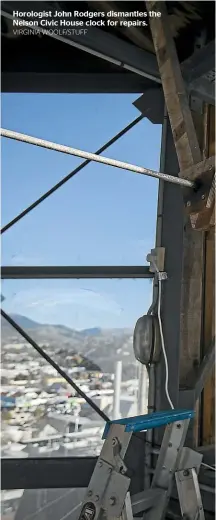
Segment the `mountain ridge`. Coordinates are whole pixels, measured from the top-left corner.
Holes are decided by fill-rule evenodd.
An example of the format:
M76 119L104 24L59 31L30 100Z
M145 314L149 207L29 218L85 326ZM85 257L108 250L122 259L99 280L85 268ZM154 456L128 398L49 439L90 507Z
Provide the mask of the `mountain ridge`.
M70 327L66 325L59 324L41 323L19 314L12 313L8 315L21 327L25 329L35 329L39 327L41 328L48 327L56 327L60 328L64 330L74 331L82 336L87 335L93 336L98 335L104 332L108 333L112 331L118 333L125 331L132 331L132 329L123 327L115 328L117 327L103 328L97 326L81 329L77 329Z
M29 319L24 316L12 314L12 318L43 348L49 351L50 355L58 356L59 363L61 363L62 357L65 359L75 353L99 366L104 373L114 373L117 361L121 360L123 364L123 379L126 380L136 377L135 358L133 350L133 331L128 328L101 329L97 327L80 331L61 325L53 325L41 324ZM1 342L3 350L6 345L12 345L15 343L27 343L20 334L3 318L1 320Z

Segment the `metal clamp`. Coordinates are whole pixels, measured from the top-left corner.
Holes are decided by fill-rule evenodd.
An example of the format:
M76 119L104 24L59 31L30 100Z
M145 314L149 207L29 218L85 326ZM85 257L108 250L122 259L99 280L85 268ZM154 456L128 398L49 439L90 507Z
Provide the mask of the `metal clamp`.
M115 463L115 468L119 473L124 474L127 472L127 468L123 460L120 455L121 451L121 445L118 438L116 437L114 437L112 441L113 448L113 452Z

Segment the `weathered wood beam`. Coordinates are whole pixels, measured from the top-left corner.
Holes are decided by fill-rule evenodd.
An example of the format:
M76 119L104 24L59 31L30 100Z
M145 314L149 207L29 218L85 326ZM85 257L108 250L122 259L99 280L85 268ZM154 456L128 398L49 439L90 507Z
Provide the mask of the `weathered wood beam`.
M205 243L205 261L204 284L204 301L203 324L203 345L204 343L203 355L206 355L207 346L213 337L215 332L215 230L213 226L206 234ZM204 445L215 443L215 367L212 367L212 371L204 388L202 403L202 422L201 426L202 436L201 440ZM212 107L208 107L207 114L208 118L207 123L207 132L206 155L209 155L215 153L215 109Z
M212 156L204 159L196 165L192 166L181 172L181 178L190 179L191 181L195 181L199 179L201 175L205 174L209 172L213 173L215 169L215 157L214 155Z
M149 1L145 3L149 14L149 21L155 50L163 88L164 95L171 126L179 164L180 172L187 169L201 162L202 156L200 149L187 94L175 45L170 28L169 19L166 8L165 2L153 1ZM203 195L198 208L191 205L190 210L190 217L192 228L200 230L205 229L209 227L213 209L214 201L214 197L213 180L208 187L208 194ZM156 15L160 12L160 16Z
M208 130L209 136L209 140L208 155L210 156L215 154L215 106L209 106L209 119L208 121L209 125ZM212 215L210 223L210 226L215 226L215 192L214 195L214 206ZM212 184L212 189L215 190L215 181L213 185Z
M164 1L146 1L146 5L149 15L149 21L161 78L167 110L169 115L171 127L174 139L180 170L184 170L192 165L200 162L202 158L196 133L185 87L174 41L171 33L168 15ZM152 11L161 13L160 17L153 16Z

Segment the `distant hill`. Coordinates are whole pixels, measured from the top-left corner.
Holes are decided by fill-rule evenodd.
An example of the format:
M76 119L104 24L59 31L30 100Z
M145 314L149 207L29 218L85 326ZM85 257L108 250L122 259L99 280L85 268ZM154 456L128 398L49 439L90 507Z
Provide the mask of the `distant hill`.
M59 354L61 360L75 353L80 354L82 358L88 360L92 363L100 367L103 372L114 373L117 360L122 360L123 364L123 379L130 379L136 376L135 359L133 351L133 344L132 340L133 332L129 329L101 329L98 327L78 331L65 326L59 325L42 324L35 322L27 317L15 314L11 316L23 329L28 331L30 336L41 345L49 345L49 351L52 355L52 350L55 354L55 358ZM9 343L23 341L19 333L15 330L2 318L1 323L1 339L2 347Z
M11 317L21 328L26 329L34 329L41 326L40 324L24 316L17 314L10 314Z
M18 314L11 314L10 316L21 328L26 329L34 329L40 327L57 327L63 331L65 334L68 330L68 332L71 333L73 329L71 329L65 326L61 325L55 325L41 324L26 317ZM101 334L101 329L97 327L93 327L95 328L84 329L79 331L75 332L83 336L95 336Z

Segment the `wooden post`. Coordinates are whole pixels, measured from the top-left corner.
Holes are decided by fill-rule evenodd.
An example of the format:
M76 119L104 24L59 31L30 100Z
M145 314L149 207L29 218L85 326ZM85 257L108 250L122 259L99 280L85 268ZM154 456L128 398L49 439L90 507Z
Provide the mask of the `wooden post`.
M203 324L203 355L205 354L208 342L209 344L215 333L215 228L213 227L206 233L205 242L205 261L204 284L204 301ZM202 444L215 444L215 367L212 367L212 371L204 389L202 400L202 409L201 440ZM206 134L206 148L207 156L215 152L215 109L213 106L207 108L207 117L208 115Z
M180 171L184 170L195 164L200 162L202 158L194 124L183 79L174 41L170 30L170 26L165 4L163 1L149 1L145 3L149 14L149 20L162 83L166 105L169 117L178 159ZM153 12L160 13L160 17L154 16Z
M162 83L165 100L170 122L180 170L180 177L182 171L191 167L200 162L202 157L199 146L198 139L189 104L188 97L183 79L175 45L171 32L170 25L165 3L164 1L147 0L146 5L149 16L149 22ZM197 202L193 208L193 203L189 200L190 207L190 218L192 229L203 230L209 227L214 203L214 182L210 171L210 175L208 179L207 190L201 198L197 207ZM188 175L189 180L191 175Z

